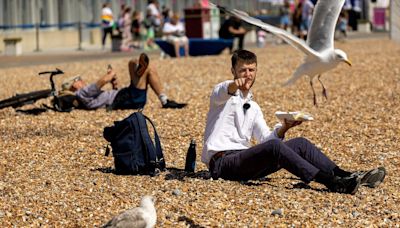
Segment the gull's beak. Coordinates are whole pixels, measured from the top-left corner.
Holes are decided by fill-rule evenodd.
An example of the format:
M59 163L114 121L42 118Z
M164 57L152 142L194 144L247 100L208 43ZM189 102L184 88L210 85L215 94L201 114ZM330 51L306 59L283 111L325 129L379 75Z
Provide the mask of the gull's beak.
M343 61L348 64L350 66L352 66L352 64L350 60L347 59Z

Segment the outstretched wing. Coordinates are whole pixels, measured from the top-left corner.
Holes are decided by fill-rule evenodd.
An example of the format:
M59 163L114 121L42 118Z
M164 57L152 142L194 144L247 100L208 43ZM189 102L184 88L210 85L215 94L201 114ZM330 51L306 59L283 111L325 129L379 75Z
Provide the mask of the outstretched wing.
M269 32L270 32L284 40L291 45L304 53L308 56L312 57L313 56L318 56L319 54L315 51L309 47L307 45L304 41L282 29L276 27L263 22L260 20L250 16L246 13L242 11L234 9L232 10L217 5L218 8L230 14L235 16L248 23L259 27Z
M307 39L307 43L309 47L318 52L328 49L334 49L334 36L335 28L339 15L344 4L345 0L319 0L317 3L314 11L310 29Z

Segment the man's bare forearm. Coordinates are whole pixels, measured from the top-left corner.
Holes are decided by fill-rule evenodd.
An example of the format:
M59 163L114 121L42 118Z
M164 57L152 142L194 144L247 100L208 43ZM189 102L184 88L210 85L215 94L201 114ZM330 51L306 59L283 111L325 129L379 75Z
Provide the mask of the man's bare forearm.
M277 132L277 136L280 138L284 138L286 131L287 133L288 128L284 126L283 126L279 128Z
M109 83L114 79L116 75L113 71L109 71L108 73L103 76L96 82L96 86L100 89L108 83Z

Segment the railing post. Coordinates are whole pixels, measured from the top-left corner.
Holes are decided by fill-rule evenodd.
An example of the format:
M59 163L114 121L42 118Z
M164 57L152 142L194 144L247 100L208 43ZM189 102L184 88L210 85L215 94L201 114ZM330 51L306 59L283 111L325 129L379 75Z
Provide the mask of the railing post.
M78 45L78 51L82 51L83 50L82 45L82 24L80 20L79 19L78 26L78 34L79 38L78 39L79 44Z
M78 40L79 44L78 45L78 49L76 50L81 51L83 50L82 45L82 16L81 11L82 13L81 9L83 8L82 4L82 0L78 0L78 5L79 9L78 13L79 17L78 26L78 36L79 36Z
M36 23L35 25L36 41L36 49L34 50L35 52L39 52L41 51L39 46L40 42L39 37L40 39L39 32L39 27L40 29L39 23Z

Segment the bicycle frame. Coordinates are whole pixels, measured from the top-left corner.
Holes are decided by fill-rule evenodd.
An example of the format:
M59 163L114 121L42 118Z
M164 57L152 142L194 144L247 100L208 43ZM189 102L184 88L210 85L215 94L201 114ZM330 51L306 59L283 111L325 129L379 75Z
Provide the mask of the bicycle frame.
M64 72L57 68L56 69L55 71L48 71L40 72L39 75L48 74L50 74L50 78L49 78L51 86L51 90L53 94L52 94L54 97L56 91L55 84L53 78L56 75L60 74L64 74Z
M14 96L10 98L3 100L0 101L0 109L8 107L18 108L27 104L31 104L40 99L48 98L48 97L52 96L57 99L57 92L54 81L54 76L59 74L63 74L64 72L59 69L55 68L57 69L54 71L48 71L40 72L39 75L48 74L50 74L49 81L50 79L51 89L36 91L28 93L21 94L17 94ZM54 108L58 111L60 111L60 108L55 105L54 104Z

